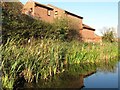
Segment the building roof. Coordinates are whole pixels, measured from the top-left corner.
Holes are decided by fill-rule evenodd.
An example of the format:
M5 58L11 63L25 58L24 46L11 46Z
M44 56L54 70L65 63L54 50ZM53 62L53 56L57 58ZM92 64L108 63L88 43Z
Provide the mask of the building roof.
M65 10L66 13L79 18L83 19L84 18L80 16L70 12Z
M66 10L64 10L60 8L57 7L50 4L48 4L48 6L54 7L58 9L60 9L64 11L65 11L65 13L69 14L76 17L83 19L84 18L80 16L70 12Z
M83 24L83 29L87 29L95 31L95 29L85 24Z
M55 8L62 10L64 9L62 9L57 7L50 4L47 4L48 7Z
M35 4L44 8L46 8L52 10L54 9L50 7L49 6L41 4L37 2L34 2Z

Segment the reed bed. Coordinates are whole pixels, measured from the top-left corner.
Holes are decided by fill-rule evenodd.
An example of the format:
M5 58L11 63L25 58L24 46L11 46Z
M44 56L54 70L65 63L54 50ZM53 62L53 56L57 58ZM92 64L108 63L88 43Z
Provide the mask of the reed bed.
M23 78L27 83L36 82L36 84L39 80L40 79L49 79L50 77L63 72L64 70L65 72L65 66L69 65L70 64L78 64L85 63L83 64L90 63L96 63L105 61L106 63L109 58L114 58L118 56L117 45L117 43L103 43L102 45L98 44L94 44L82 43L76 41L68 42L61 42L63 41L49 39L35 40L24 45L21 45L21 41L17 41L17 42L13 39L8 39L7 43L4 45L2 45L0 46L2 58L1 62L1 66L0 69L1 69L3 74L2 77L2 84L3 88L8 88L13 89L13 88L18 80L19 78Z

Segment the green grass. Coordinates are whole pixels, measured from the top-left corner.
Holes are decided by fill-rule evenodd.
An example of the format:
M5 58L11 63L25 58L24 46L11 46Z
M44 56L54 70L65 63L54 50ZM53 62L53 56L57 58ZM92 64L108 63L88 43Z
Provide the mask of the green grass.
M30 83L35 81L36 83L40 80L38 79L49 79L49 77L50 77L63 72L65 70L64 65L73 64L79 64L83 63L84 64L91 63L95 64L101 62L107 62L107 60L114 58L118 56L117 45L117 43L103 43L102 45L98 44L93 44L81 43L77 41L68 42L64 42L57 40L47 39L39 40L35 40L25 45L21 45L20 41L17 41L17 42L13 39L9 39L5 45L1 45L0 47L1 51L2 59L1 69L3 73L2 80L2 84L3 88L13 88L13 86L18 79L22 77L26 80L26 82ZM83 68L87 68L89 67L85 67Z

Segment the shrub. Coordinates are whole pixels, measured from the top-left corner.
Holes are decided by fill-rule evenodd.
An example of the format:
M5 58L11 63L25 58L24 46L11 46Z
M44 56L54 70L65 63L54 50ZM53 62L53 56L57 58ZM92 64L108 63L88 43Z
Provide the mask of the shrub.
M114 28L110 28L108 29L106 28L104 33L103 34L102 38L104 42L105 41L110 42L114 42L115 40L115 35Z
M25 15L21 13L21 5L20 5L16 2L12 2L6 3L6 1L3 5L2 12L2 19L3 23L2 28L2 33L3 43L5 43L6 42L8 38L16 38L16 40L23 39L24 41L24 39L28 40L29 38L33 37L37 39L41 38L45 38L58 39L63 41L67 40L69 41L70 39L70 41L74 39L77 39L76 36L80 37L79 36L79 32L73 28L68 24L69 22L69 20L61 17L61 19L55 19L54 23L49 23L39 20L33 18L29 16ZM17 5L17 6L15 5L16 3Z

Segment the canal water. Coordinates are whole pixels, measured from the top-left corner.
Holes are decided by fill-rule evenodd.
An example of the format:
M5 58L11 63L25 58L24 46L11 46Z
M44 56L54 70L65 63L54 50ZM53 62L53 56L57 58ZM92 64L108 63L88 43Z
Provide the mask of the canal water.
M100 69L101 70L98 69L96 73L93 74L88 77L84 78L84 85L85 87L83 88L118 88L118 66L120 66L120 62L114 66L113 69L114 70L106 69L108 70Z
M61 74L59 74L53 77L48 79L49 80L40 80L38 84L32 83L30 84L26 83L21 87L23 87L22 90L26 88L32 88L34 89L39 88L37 89L42 88L78 88L83 90L91 88L118 88L118 78L119 80L118 75L119 75L118 73L120 70L120 62L112 62L108 63L104 63L96 65L97 64L93 64L77 65L72 65L67 68L69 69L67 69ZM22 88L20 87L19 87L17 88Z

